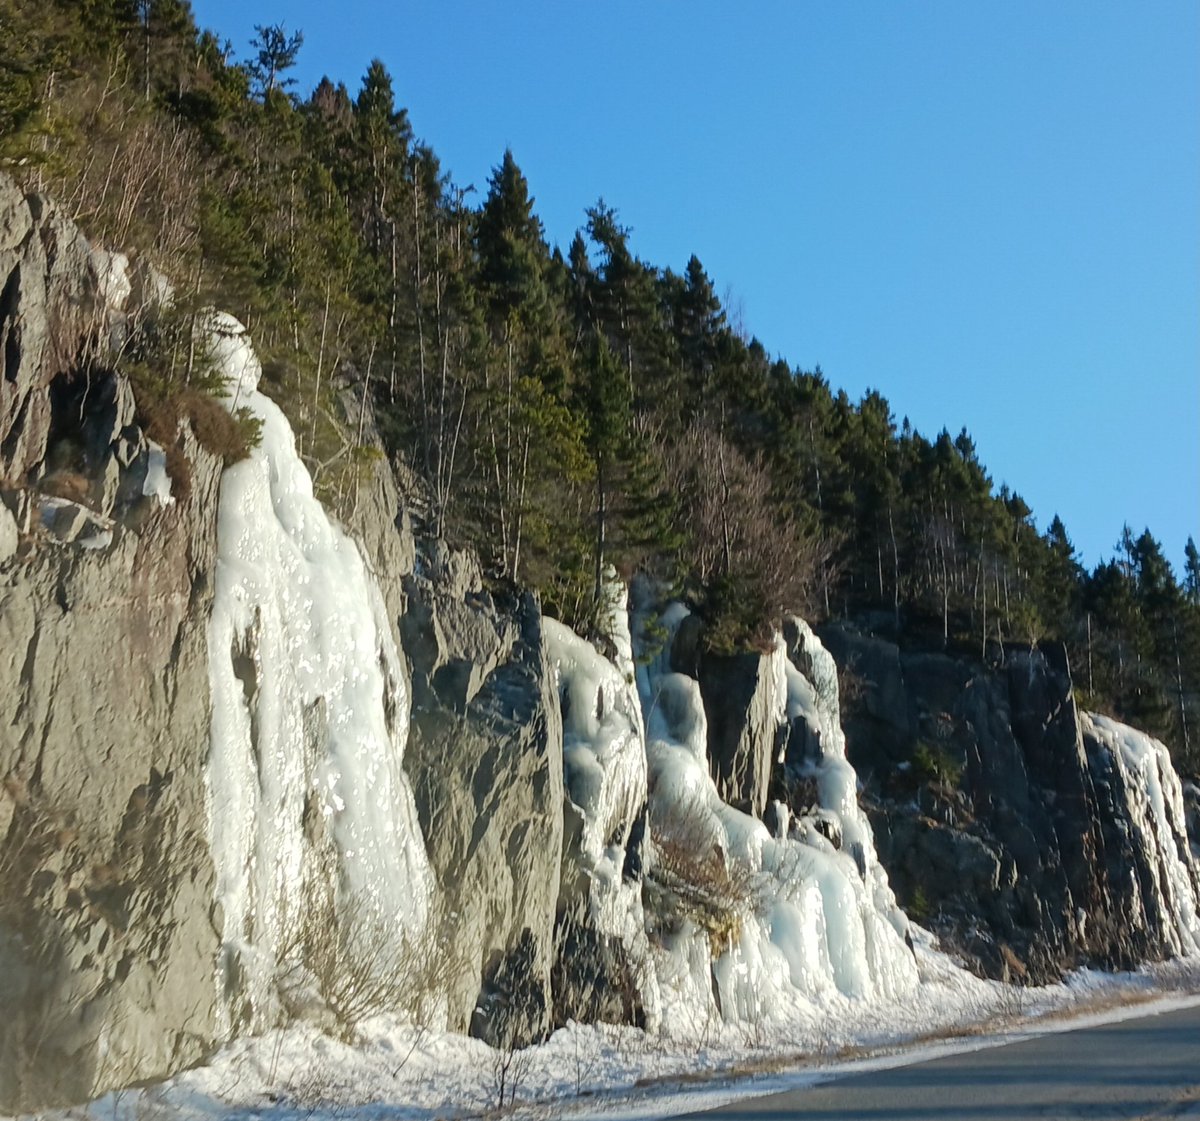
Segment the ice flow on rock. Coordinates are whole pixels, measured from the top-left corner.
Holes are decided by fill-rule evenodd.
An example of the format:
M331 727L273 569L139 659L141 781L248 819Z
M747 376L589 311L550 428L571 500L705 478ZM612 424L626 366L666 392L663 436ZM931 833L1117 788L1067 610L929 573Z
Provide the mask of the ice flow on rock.
M295 943L305 923L361 921L398 939L417 935L428 917L433 885L410 789L402 764L410 714L404 670L380 593L355 543L329 521L296 450L292 430L280 409L257 389L261 368L242 325L230 315L214 314L211 320L211 354L227 385L227 404L261 420L261 441L248 458L225 471L221 486L214 602L209 634L209 669L213 711L208 779L211 836L224 945L219 980L231 1001L258 1018L270 1009L277 956L285 943Z

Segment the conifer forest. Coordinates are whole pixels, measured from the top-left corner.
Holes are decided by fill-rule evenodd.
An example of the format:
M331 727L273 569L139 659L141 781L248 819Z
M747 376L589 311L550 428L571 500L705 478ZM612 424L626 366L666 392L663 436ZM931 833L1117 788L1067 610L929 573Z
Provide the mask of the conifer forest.
M535 588L545 611L585 634L598 628L606 569L647 573L673 588L706 621L705 642L725 653L763 645L785 610L868 621L903 645L952 650L987 661L1011 645L1065 642L1081 704L1139 726L1167 742L1181 771L1200 774L1200 552L1189 538L1181 574L1134 509L1111 558L1089 570L1080 563L1064 521L994 482L961 420L950 416L940 433L920 433L877 391L854 401L816 369L799 369L747 332L722 304L699 256L668 266L636 255L617 199L596 199L569 245L549 245L517 153L498 150L491 177L475 191L454 183L405 111L385 64L373 61L356 89L326 80L307 92L289 74L305 44L301 33L261 26L253 43L234 47L197 28L185 0L0 0L0 165L27 189L53 195L98 242L135 249L176 284L172 316L120 354L144 425L164 427L214 389L189 323L204 307L226 307L249 327L264 364L263 388L289 416L320 497L336 511L349 505L378 445L363 436L369 424L404 472L424 532L479 552L489 582ZM256 433L247 425L215 436L234 459Z

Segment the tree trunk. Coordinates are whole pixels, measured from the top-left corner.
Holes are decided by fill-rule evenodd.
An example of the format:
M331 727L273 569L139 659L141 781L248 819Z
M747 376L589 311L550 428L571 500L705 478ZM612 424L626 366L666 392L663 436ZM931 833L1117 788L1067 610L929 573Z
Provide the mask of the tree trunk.
M603 591L603 578L606 537L606 493L604 467L604 460L602 456L597 458L596 466L597 472L597 520L595 574L595 598L597 605L601 602Z

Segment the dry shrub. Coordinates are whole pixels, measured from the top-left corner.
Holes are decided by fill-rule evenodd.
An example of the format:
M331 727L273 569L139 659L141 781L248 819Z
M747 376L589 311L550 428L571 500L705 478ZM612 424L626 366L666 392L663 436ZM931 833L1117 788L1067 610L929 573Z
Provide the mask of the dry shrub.
M395 921L385 918L369 898L354 896L333 911L330 901L320 902L311 894L307 904L298 910L277 953L281 989L309 980L346 1038L353 1038L359 1024L373 1016L391 1012L407 1013L421 1026L433 1021L457 971L448 926L431 919L423 932L397 933Z
M1029 969L1007 942L999 942L999 948L1004 966L1004 979L1011 984L1026 984Z
M763 895L762 875L736 861L731 861L713 838L708 820L698 805L673 805L664 812L651 813L651 825L655 857L646 873L646 881L652 895L657 897L655 910L668 929L677 929L688 920L707 933L714 959L737 941L745 918L760 907Z
M253 442L250 429L242 417L232 415L219 400L205 393L185 387L178 393L165 398L150 407L146 419L146 430L151 439L167 447L177 440L180 423L187 421L201 446L222 460L227 466L247 457Z
M55 139L42 158L14 160L9 166L27 187L57 199L64 212L102 243L150 250L163 268L177 275L184 275L184 264L197 255L200 208L205 179L201 169L202 155L193 130L169 115L155 112L133 86L127 62L119 54L111 57L108 73L63 73L44 107L45 127Z
M171 480L173 496L179 501L186 501L191 493L192 469L181 447L180 428L184 421L189 425L200 446L218 458L226 467L246 458L258 439L260 424L244 409L234 416L215 398L201 391L185 388L180 392L157 401L142 410L147 435L165 449L167 471Z
M78 472L62 470L53 472L45 477L38 485L42 493L78 503L87 503L91 492L91 483L85 476Z

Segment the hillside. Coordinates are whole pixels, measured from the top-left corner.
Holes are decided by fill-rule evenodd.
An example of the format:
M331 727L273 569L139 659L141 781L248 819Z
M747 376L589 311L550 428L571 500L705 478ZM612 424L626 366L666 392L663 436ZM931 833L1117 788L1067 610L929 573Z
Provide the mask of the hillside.
M287 70L302 42L266 27L242 62L213 33L197 31L181 2L21 5L9 1L3 23L0 160L29 187L48 189L100 242L137 250L178 281L180 314L209 302L228 308L255 332L270 392L294 422L320 491L336 509L366 455L356 416L342 414L337 392L348 383L375 404L387 454L402 454L428 485L424 519L431 533L479 551L489 579L535 587L550 613L587 630L597 622L599 574L607 563L671 581L713 625L710 641L728 650L752 644L785 608L872 619L906 644L987 649L1009 642L1065 641L1086 703L1142 725L1167 740L1181 765L1194 770L1200 664L1200 556L1189 542L1187 572L1177 580L1152 532L1126 532L1115 558L1085 572L1058 517L1041 533L1021 496L994 487L966 429L927 437L896 421L892 405L874 392L855 403L815 371L797 370L730 326L698 257L679 275L633 256L617 210L598 201L566 250L546 244L527 183L511 153L504 152L477 208L441 172L434 149L417 140L383 62L374 62L356 92L326 81L304 97L289 89ZM143 409L176 391L169 383L139 386Z
M764 1032L911 1002L925 1009L960 966L1008 984L1047 983L1080 966L1123 969L1200 950L1200 877L1188 831L1200 688L1200 556L1179 585L1151 532L1126 535L1119 558L1084 572L1058 518L1043 535L1019 496L994 488L966 432L926 440L873 392L858 403L732 328L697 257L681 276L636 258L615 210L598 201L565 254L547 244L517 160L505 151L478 206L469 206L397 105L385 65L373 63L355 95L327 81L300 99L286 77L302 41L266 27L242 64L176 0L0 3L0 696L0 965L7 1001L0 1029L0 1109L62 1104L208 1062L225 1046L280 1028L356 1047L373 1016L476 1038L491 1049L503 1106L523 1049L579 1024L604 1023L699 1047L712 1031Z

